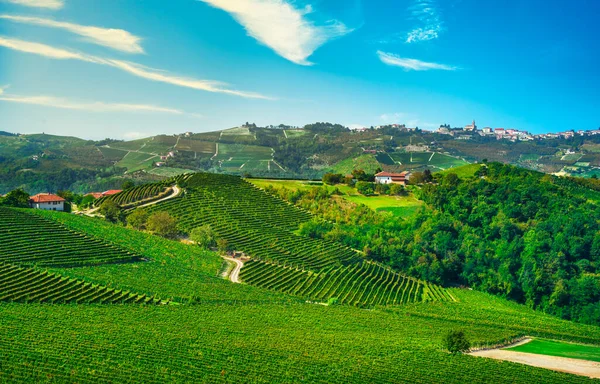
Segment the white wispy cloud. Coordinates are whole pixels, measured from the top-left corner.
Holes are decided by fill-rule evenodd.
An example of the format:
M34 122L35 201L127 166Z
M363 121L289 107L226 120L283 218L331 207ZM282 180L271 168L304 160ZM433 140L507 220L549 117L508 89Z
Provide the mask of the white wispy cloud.
M406 43L412 43L436 39L443 30L443 23L441 19L440 12L435 0L413 0L408 9L411 15L410 19L417 22L418 26L409 32L406 38Z
M227 88L227 84L215 81L207 80L202 80L172 75L167 72L149 68L136 63L99 57L54 47L48 45L10 38L5 38L0 36L0 45L17 51L34 54L50 58L62 60L76 60L108 66L115 68L141 78L187 88L217 93L229 94L246 98L265 99L272 99L258 93L242 91Z
M377 51L377 54L382 62L388 65L393 66L401 67L407 71L411 70L420 71L435 70L439 70L454 71L460 68L443 64L428 62L421 61L416 59L406 58L401 57L397 55L380 51Z
M397 123L402 119L407 117L407 114L402 112L397 112L393 113L385 113L381 115L380 114L380 118L383 122L388 123Z
M350 33L353 30L337 20L331 20L324 25L318 25L308 20L307 15L313 12L312 6L308 5L302 9L297 9L289 2L282 0L198 0L230 13L246 30L249 35L274 51L279 55L292 62L302 65L313 65L307 60L315 50L330 40Z
M31 7L42 8L57 10L63 8L65 3L64 0L3 0L3 1L19 5Z
M3 14L0 18L11 21L21 23L65 30L83 37L87 41L99 45L107 47L124 52L131 53L145 53L140 43L142 39L125 30L119 29L104 28L92 26L87 26L66 22L61 22L46 18L30 17L9 15Z
M73 110L78 110L92 112L148 112L163 113L181 115L188 115L197 117L200 115L194 114L189 114L181 110L153 105L139 104L114 103L79 101L75 101L63 98L51 96L29 96L9 95L0 91L0 101L34 105Z

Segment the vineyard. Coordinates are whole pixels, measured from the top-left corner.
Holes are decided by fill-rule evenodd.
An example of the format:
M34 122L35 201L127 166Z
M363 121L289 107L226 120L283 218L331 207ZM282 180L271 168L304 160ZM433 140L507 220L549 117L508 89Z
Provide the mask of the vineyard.
M123 208L132 208L138 205L158 200L168 196L174 192L171 186L176 184L184 180L190 176L188 175L184 174L163 181L159 183L152 183L134 187L118 193L117 194L104 196L94 201L94 204L97 208L107 201L113 201Z
M290 294L313 301L326 301L331 298L337 298L340 303L361 306L406 304L410 302L451 300L450 296L441 288L399 275L375 263L367 263L358 252L332 241L298 236L294 232L303 223L312 219L310 214L259 189L236 176L208 174L195 174L186 181L186 192L184 196L152 206L151 211L167 211L178 218L180 229L188 233L194 228L207 224L222 238L227 240L229 248L239 251L251 256L253 260L242 269L240 278L248 284Z
M170 382L253 383L455 383L592 383L588 378L522 365L462 355L454 356L443 351L439 342L446 331L458 327L465 327L468 337L475 343L491 340L508 340L524 332L531 334L541 332L554 338L583 336L599 341L600 331L596 328L572 324L519 307L514 318L501 316L510 309L473 292L464 292L480 305L473 307L459 303L428 303L399 307L398 313L386 311L368 311L346 306L329 307L306 304L278 305L233 305L211 304L195 306L80 306L2 304L2 342L0 346L0 382L67 382L90 383L127 382L160 383ZM447 306L463 312L467 320L458 320L443 314ZM468 321L472 312L485 319L488 314L493 321ZM232 291L241 286L230 284Z
M61 303L86 304L90 303L99 304L158 304L160 300L144 295L138 295L127 291L117 290L85 282L81 280L68 278L55 274L33 268L26 268L0 262L0 302L35 303Z
M313 273L293 268L283 268L274 264L258 261L248 261L241 270L241 277L245 283L302 297L314 302L326 302L330 299L336 298L340 304L346 304L362 306L405 304L414 302L427 301L441 301L454 300L443 288L400 275L378 264L369 262L356 263L348 267L328 268L318 273Z
M496 345L526 335L600 345L600 328L558 319L494 296L465 289L445 289L404 276L378 264L364 260L359 253L332 242L302 237L294 233L301 224L312 219L311 215L261 191L236 177L198 174L180 182L185 191L181 196L154 205L149 210L166 210L178 217L181 228L187 231L207 222L235 249L241 249L253 257L241 270L241 278L249 284L232 284L216 275L222 261L215 252L91 218L50 211L0 209L0 272L0 382L22 383L39 382L111 383L116 382L163 383L167 382L254 383L386 383L592 383L588 378L534 367L446 352L441 341L450 330L462 329L474 346ZM143 255L153 262L117 264L102 257L112 251L133 262ZM314 305L335 298L341 305ZM176 299L170 305L156 297Z
M141 261L142 257L97 238L90 237L67 229L59 223L20 211L6 208L0 208L0 262L7 262L12 264L63 267L94 265L110 263L125 263Z

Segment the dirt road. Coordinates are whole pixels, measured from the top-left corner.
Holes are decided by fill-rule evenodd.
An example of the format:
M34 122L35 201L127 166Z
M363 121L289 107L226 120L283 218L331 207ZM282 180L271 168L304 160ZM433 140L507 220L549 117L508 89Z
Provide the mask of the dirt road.
M527 353L513 351L500 349L491 349L472 352L469 354L474 356L491 358L519 363L547 369L595 378L600 378L600 363L592 361L552 356ZM520 344L530 341L530 339L526 339L519 343Z
M172 193L164 198L138 206L135 208L140 208L145 207L159 203L176 197L180 194L181 191L179 187L175 185L175 186L172 187L173 191Z
M225 257L223 256L224 259L231 262L235 263L235 268L231 271L229 275L229 279L234 283L240 283L239 276L240 271L243 266L243 262L241 260L229 257Z

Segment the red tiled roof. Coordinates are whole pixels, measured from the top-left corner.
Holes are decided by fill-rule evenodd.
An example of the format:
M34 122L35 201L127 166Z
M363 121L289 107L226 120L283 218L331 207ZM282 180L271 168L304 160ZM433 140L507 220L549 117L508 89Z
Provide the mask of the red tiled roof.
M104 196L112 195L122 192L122 190L108 190L104 192L101 194Z
M47 193L42 193L35 195L30 198L30 201L34 203L39 203L58 202L63 202L66 200L61 197L53 194Z
M87 193L85 196L91 195L92 196L96 199L97 199L103 196L104 195L100 192L89 192L91 193Z

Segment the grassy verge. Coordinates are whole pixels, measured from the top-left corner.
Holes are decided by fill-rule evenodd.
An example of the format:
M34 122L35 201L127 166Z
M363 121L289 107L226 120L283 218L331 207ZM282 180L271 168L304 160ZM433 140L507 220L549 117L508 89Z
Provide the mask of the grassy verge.
M553 356L556 356L600 362L600 347L594 346L560 342L556 341L541 339L535 339L528 343L507 349L512 351L529 353Z

